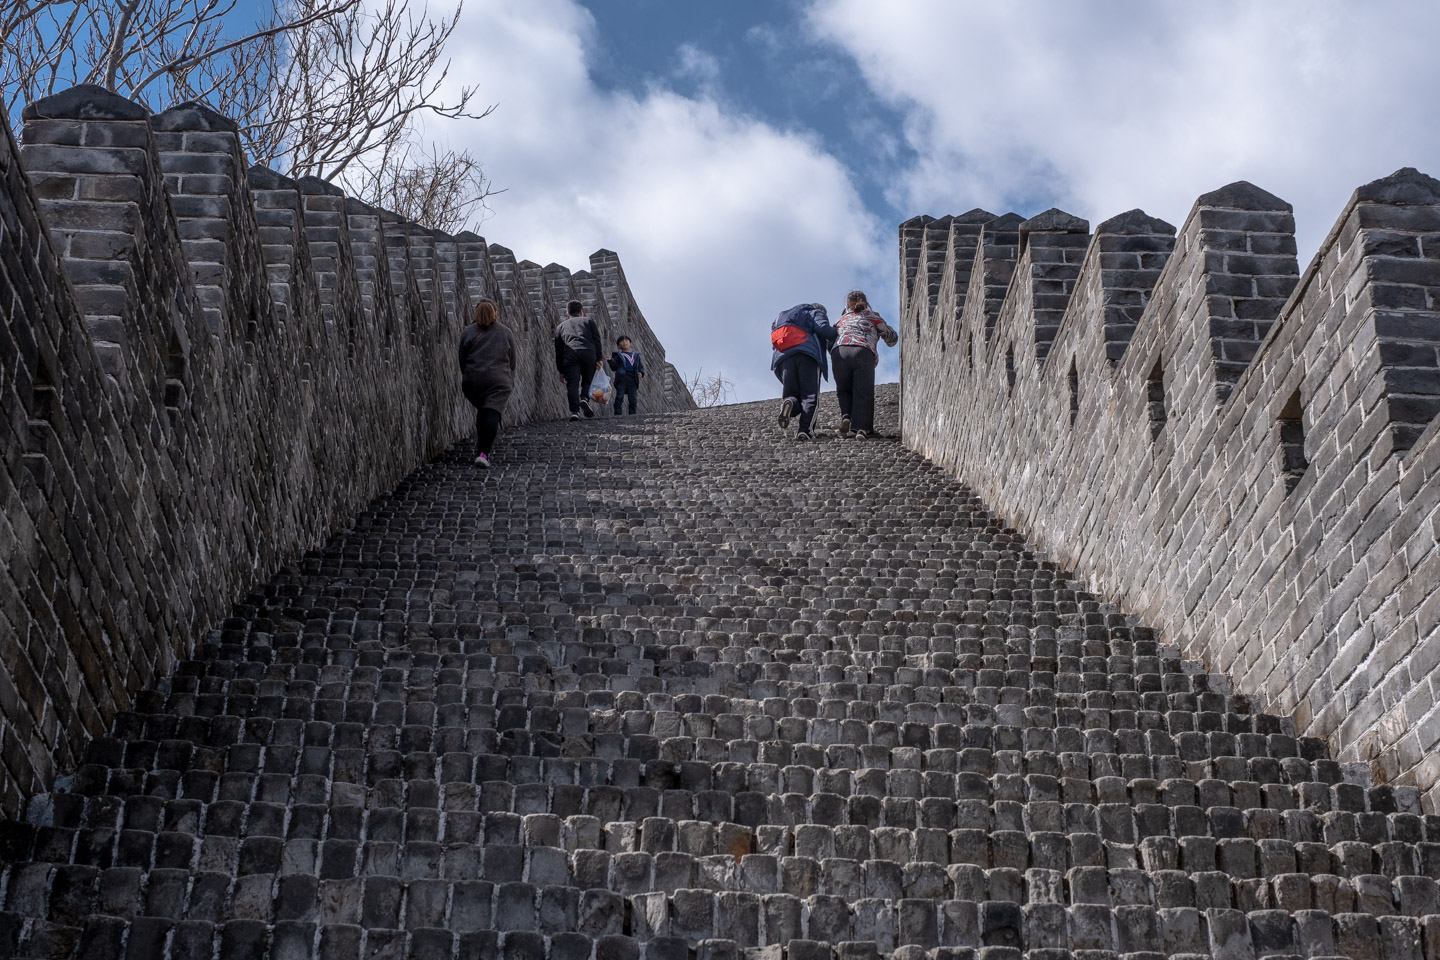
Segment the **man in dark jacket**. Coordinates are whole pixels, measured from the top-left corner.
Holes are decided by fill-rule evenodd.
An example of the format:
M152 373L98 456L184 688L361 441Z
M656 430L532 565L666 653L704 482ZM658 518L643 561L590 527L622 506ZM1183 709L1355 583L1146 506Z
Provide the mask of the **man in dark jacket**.
M778 422L782 428L787 427L790 419L798 415L796 440L811 440L811 428L822 376L828 378L826 355L838 336L822 304L800 304L781 313L772 326L772 345L787 343L791 339L799 341L792 346L772 349L772 370L782 384L782 401Z
M594 417L594 409L588 397L594 376L602 364L600 334L594 321L583 315L583 303L573 299L567 306L568 317L557 326L554 339L557 368L566 383L568 404L572 421L582 416Z

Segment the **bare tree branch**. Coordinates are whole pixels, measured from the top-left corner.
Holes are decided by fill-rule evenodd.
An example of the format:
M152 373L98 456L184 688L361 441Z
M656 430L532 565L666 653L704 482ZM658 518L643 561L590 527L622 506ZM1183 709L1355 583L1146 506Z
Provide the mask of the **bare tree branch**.
M297 19L271 25L240 38L205 49L193 51L194 32L187 40L180 55L169 62L158 67L136 85L136 90L142 90L163 75L187 69L199 63L289 31L300 30L319 22L339 15L357 6L360 0L343 0L339 3L321 7Z
M341 182L362 198L429 227L455 232L486 212L486 199L497 192L471 153L419 145L415 120L422 115L480 119L495 109L471 110L474 88L461 86L451 99L442 98L451 66L443 51L457 27L460 7L449 17L432 18L423 3L412 7L406 0L380 0L369 8L359 0L273 0L265 18L241 23L239 0L0 0L0 85L11 122L16 124L20 106L72 84L95 83L158 110L183 101L199 101L240 120L243 145L251 161L277 167L296 177L308 175Z
M702 367L685 383L697 406L702 407L716 406L734 401L734 383L721 372L706 376Z
M270 19L252 29L237 29L237 0L0 0L0 87L13 125L21 105L75 84L94 83L158 110L177 102L185 85L167 84L156 91L157 81L177 76L224 58L234 51L255 47L293 30L306 28L353 11L362 0L308 0L303 17L285 19L273 10ZM224 82L209 85L218 90ZM232 75L226 83L241 79ZM217 82L220 74L210 71Z
M494 107L475 113L468 108L475 89L462 86L451 103L437 99L448 76L449 61L443 58L444 47L455 30L462 6L449 18L432 19L423 5L416 10L400 0L387 0L372 10L356 9L285 36L281 68L274 79L271 120L286 118L282 131L265 130L265 145L273 149L277 140L284 144L288 166L295 175L309 175L332 181L343 179L351 166L364 157L403 155L415 116L425 113L452 118L483 119ZM318 0L292 0L286 14L294 19Z
M486 200L498 192L484 175L481 163L466 151L441 150L434 145L420 149L406 141L386 147L381 153L360 160L360 175L349 178L347 182L366 203L384 208L423 226L453 234L478 225L489 209Z

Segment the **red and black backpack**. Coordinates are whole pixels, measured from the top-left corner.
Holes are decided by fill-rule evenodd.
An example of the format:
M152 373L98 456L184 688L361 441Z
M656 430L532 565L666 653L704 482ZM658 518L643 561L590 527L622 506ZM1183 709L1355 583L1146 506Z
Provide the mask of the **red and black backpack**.
M772 323L771 342L773 349L783 352L803 344L811 335L811 305L803 304L780 313Z

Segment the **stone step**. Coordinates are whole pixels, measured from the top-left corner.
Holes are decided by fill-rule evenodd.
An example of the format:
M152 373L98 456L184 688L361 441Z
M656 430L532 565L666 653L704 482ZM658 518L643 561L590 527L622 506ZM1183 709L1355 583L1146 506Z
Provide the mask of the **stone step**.
M42 834L52 846L77 831L187 829L235 833L243 820L252 831L272 833L288 814L327 804L331 809L409 811L410 819L483 813L592 815L604 822L653 816L752 823L954 827L1103 833L1115 840L1167 835L1278 836L1287 833L1304 840L1416 841L1434 832L1435 817L1399 812L1388 788L1303 782L1297 786L1241 781L1170 779L1162 781L1105 776L1094 779L1034 775L955 773L909 769L824 770L769 764L649 764L642 768L617 761L580 765L581 783L555 782L559 776L483 780L375 779L369 785L311 775L186 774L181 797L64 794L55 798L41 825L10 824L3 835L7 849L23 850ZM480 758L486 778L520 767L502 757ZM112 771L112 782L127 770Z
M863 684L849 701L833 695L842 684L777 686L792 695L744 698L719 694L677 693L674 678L662 679L657 692L606 689L615 676L591 675L555 679L554 689L540 690L533 674L527 694L553 697L561 706L490 705L463 687L443 692L438 716L413 717L380 701L316 699L302 717L278 717L291 725L290 744L324 745L324 738L295 724L359 722L415 726L463 725L471 729L524 729L578 736L597 732L725 739L784 739L794 743L884 742L872 724L962 727L1005 727L1056 732L1025 735L1074 744L1090 730L1154 730L1175 737L1188 733L1288 738L1265 747L1241 738L1235 746L1243 755L1319 757L1322 745L1296 744L1288 720L1237 711L1218 699L1211 705L1233 709L1201 710L1121 691L1109 698L1113 706L1085 706L1079 694L1013 696L1004 692L1016 688L907 686L901 700L898 688ZM227 729L210 730L222 715L257 719L253 712L261 703L239 695L211 701L206 695L171 694L162 714L152 715L144 739L187 739L198 745L226 745L236 741L287 743L264 736L265 730L243 734L232 720ZM606 698L649 700L646 708L600 709L569 705L597 694ZM916 746L956 746L951 742L911 729ZM667 702L709 701L712 707L680 711L658 705ZM779 715L750 705L784 701L788 712ZM93 759L120 766L112 753ZM142 740L141 730L124 740ZM1060 751L1084 749L1060 745ZM1090 703L1104 702L1091 694Z
M412 917L394 890L365 891L366 913L342 908L331 915L267 921L246 917L212 920L86 915L67 925L0 913L0 947L14 945L16 956L59 957L77 953L98 960L167 955L232 960L262 960L266 957L458 956L520 960L872 960L1157 960L1162 957L1237 957L1338 956L1392 960L1428 959L1440 938L1440 916L1381 916L1349 912L1170 908L989 902L861 899L852 905L830 898L790 898L686 891L633 898L629 924L616 923L612 902L592 900L582 905L554 902L524 905L524 889L494 890L495 909L484 925L469 892L455 891L455 904L465 916L447 926L400 925ZM547 935L532 928L544 923L581 927ZM415 912L416 921L434 920L434 910Z
M530 880L569 885L578 876L603 887L613 865L647 875L733 877L735 882L781 883L790 871L811 879L862 875L884 868L899 878L901 869L939 885L998 869L1017 876L1036 870L1057 877L1073 870L1147 871L1152 877L1178 869L1197 874L1218 871L1239 881L1290 875L1400 878L1417 875L1440 879L1440 844L1433 841L1324 841L1273 837L1149 836L1134 844L1097 834L972 828L951 830L853 826L758 826L653 817L604 823L592 816L447 814L443 831L434 815L410 823L417 815L380 817L399 810L382 809L363 819L338 816L355 820L355 830L321 830L324 808L313 808L308 831L277 832L238 834L80 830L67 847L56 843L56 833L39 832L31 849L11 844L7 852L33 860L8 874L11 881L44 863L74 863L90 872L189 869L251 873L297 872L344 878L356 871L406 876Z
M858 778L879 772L907 770L929 774L927 795L958 795L938 780L959 775L1043 777L1068 780L1216 780L1232 784L1258 783L1252 790L1277 794L1266 806L1318 806L1324 801L1278 789L1316 783L1333 784L1336 808L1364 810L1365 787L1344 780L1365 771L1321 759L1309 761L1296 757L1293 738L1240 735L1240 746L1249 756L1234 756L1237 737L1229 734L1184 734L1174 739L1162 731L1061 729L1031 728L906 724L902 727L882 722L850 732L868 734L881 743L798 743L788 740L735 740L614 733L573 735L543 731L443 728L434 737L430 728L408 726L374 748L243 744L222 748L195 748L185 741L150 742L151 751L128 749L125 756L91 752L92 761L77 772L76 790L85 793L104 792L113 781L117 792L135 792L134 781L156 775L155 783L179 778L190 796L203 789L205 776L223 765L232 781L269 775L326 775L346 782L397 777L400 764L420 780L428 773L446 782L482 782L499 765L528 757L542 760L564 780L565 759L588 760L590 782L618 764L640 763L651 776L692 761L728 769L742 765L775 782L771 767L845 786L822 788L843 793L863 791ZM1030 795L1048 799L1045 781L1034 781Z

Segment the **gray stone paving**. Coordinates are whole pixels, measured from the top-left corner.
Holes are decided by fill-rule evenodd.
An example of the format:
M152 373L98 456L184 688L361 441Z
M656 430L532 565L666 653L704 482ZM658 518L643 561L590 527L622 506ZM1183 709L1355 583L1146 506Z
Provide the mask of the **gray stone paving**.
M257 960L493 957L518 960L909 960L1317 956L1410 960L1440 957L1440 818L1421 815L1414 789L1368 786L1363 768L1334 763L1321 740L1294 736L1290 720L1251 713L1247 699L1085 591L999 523L968 490L891 439L836 440L834 397L824 397L817 444L795 444L775 428L771 404L528 427L502 436L492 473L474 471L465 446L415 473L340 535L252 593L164 683L142 695L58 792L35 801L28 820L0 822L0 956ZM897 432L895 388L881 388L880 431Z

